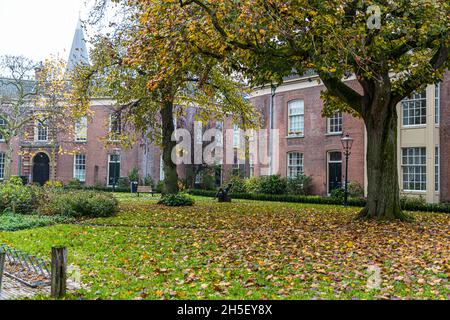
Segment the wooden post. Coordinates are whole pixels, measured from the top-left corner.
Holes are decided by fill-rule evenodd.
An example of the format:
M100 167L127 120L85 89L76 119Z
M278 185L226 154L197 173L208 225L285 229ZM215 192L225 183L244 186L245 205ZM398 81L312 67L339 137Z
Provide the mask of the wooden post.
M6 253L2 251L0 251L0 293L2 289L2 280L4 271L4 267L6 255Z
M65 296L66 292L67 268L67 249L64 247L53 247L52 250L51 275L51 298L59 299Z

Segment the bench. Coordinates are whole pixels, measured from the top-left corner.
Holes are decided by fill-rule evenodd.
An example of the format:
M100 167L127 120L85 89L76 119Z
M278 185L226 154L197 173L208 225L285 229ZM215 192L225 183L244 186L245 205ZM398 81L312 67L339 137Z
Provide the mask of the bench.
M153 196L157 193L151 189L153 188L150 186L138 186L137 190L137 194L139 198L141 193L146 194L151 194L153 198Z

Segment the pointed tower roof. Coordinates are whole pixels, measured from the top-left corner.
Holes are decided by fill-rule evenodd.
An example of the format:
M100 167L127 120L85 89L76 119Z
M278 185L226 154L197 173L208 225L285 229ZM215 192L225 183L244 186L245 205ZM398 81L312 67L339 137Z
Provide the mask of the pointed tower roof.
M67 67L67 71L73 70L74 67L79 64L89 64L89 60L87 47L81 22L81 19L79 19L77 25L74 36L71 49L68 60Z

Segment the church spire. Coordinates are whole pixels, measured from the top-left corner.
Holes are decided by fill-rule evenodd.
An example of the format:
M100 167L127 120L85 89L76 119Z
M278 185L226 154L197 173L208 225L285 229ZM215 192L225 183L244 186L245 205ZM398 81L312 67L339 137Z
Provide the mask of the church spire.
M87 48L81 21L81 18L79 18L75 32L70 53L69 56L67 66L67 71L73 70L76 65L81 64L89 64L89 60Z

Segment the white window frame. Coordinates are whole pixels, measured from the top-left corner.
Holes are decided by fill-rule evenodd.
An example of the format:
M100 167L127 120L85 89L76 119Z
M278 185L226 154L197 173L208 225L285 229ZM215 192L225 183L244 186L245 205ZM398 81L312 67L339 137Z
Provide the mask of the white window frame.
M427 97L426 90L418 93L416 91L412 96L405 99L401 102L402 114L402 119L401 119L403 127L415 127L426 126L427 118ZM421 110L419 115L414 114L416 110ZM411 119L415 119L420 119L419 123L413 120L411 124Z
M164 167L163 155L161 155L160 160L160 181L164 181L165 180L165 176Z
M239 127L239 125L235 124L233 126L233 147L235 148L239 148L241 144L241 131Z
M122 117L121 113L111 113L109 117L109 129L110 137L111 141L118 141L120 140L116 138L116 136L120 136L122 133ZM118 121L119 122L117 131L113 132L113 117L117 117L118 118L114 121Z
M327 118L327 134L332 135L337 135L342 134L343 130L343 113L340 111L338 111L334 113L332 117ZM341 129L336 131L335 131L331 129L336 129L334 128ZM338 122L336 123L332 123L333 121Z
M4 152L0 152L0 181L3 181L4 179L5 162L5 158L6 156Z
M88 121L87 117L81 117L75 124L75 141L78 142L87 142Z
M38 142L47 142L48 140L48 133L49 135L48 129L48 125L46 120L40 121L41 120L36 120L35 125L35 135L34 140ZM44 133L45 131L45 139L43 139L40 137L44 135L41 131L41 129Z
M6 127L7 124L5 119L0 117L0 127ZM0 142L5 142L5 140L4 136L0 133Z
M440 192L440 146L436 146L435 149L435 192Z
M81 182L86 182L87 159L85 154L75 154L74 156L73 179L77 179ZM83 163L79 161L79 157L83 157L83 159L84 163ZM78 173L83 172L81 175Z
M427 189L427 166L426 161L427 155L427 151L426 147L409 147L405 148L402 148L402 190L405 192L413 192L426 193ZM422 185L423 184L425 188L416 188L416 184ZM418 154L419 150L422 153L424 154ZM404 177L408 176L407 181ZM420 179L416 179L419 175ZM415 187L411 188L412 184ZM406 169L409 172L405 172Z
M297 151L287 152L287 177L290 178L295 178L299 176L300 175L304 174L304 154L300 152ZM296 164L292 162L295 160L290 157L294 155L298 155L300 159L294 161L299 160L300 164ZM300 168L299 172L295 175L292 174L293 170L298 171L298 168Z
M435 124L438 125L440 124L440 103L441 105L440 96L440 83L439 83L435 85Z
M293 100L288 102L288 137L304 137L305 133L305 109L304 100L298 99L297 100ZM293 119L297 118L298 116L299 128L295 128L295 131L293 130L292 125ZM292 111L296 109L300 110L298 111ZM298 103L301 105L294 105Z

